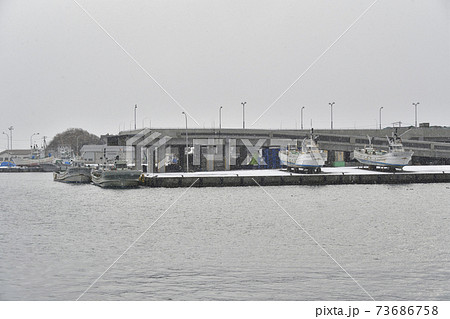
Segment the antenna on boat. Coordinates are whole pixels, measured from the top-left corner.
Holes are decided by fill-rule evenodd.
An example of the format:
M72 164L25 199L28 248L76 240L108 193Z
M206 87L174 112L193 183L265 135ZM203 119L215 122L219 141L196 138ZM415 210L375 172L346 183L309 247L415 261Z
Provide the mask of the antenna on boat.
M320 135L315 135L314 133L314 129L312 128L311 128L310 139L315 142L315 141L319 136Z

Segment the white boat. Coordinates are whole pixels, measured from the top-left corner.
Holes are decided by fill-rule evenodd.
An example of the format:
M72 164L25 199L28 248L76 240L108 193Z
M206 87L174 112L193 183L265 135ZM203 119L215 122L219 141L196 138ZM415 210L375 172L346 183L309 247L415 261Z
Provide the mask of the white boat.
M320 172L325 163L326 159L326 153L320 150L319 149L315 140L315 136L311 133L310 137L303 139L302 144L299 150L297 146L289 147L289 146L285 149L279 151L279 156L281 165L287 168L288 172L292 169L297 172L300 169L311 173L314 172Z
M370 169L374 169L378 166L383 167L389 167L393 169L398 168L402 168L407 165L410 161L413 155L413 151L405 151L400 136L399 138L395 132L392 137L387 137L388 141L389 147L388 151L384 150L378 150L374 149L370 137L369 138L369 145L368 145L361 149L355 149L354 154L354 158L364 165L368 165Z
M54 172L54 181L57 181L69 183L90 183L91 179L91 170L89 167L85 167L82 162L73 162L71 166L65 167L60 167L60 170Z
M13 161L16 166L39 166L43 164L51 164L54 162L54 158L52 157L46 157L42 158L36 157L38 158L31 157L33 158L14 158Z
M113 166L109 167L102 168L92 171L91 176L92 182L96 185L107 188L128 188L135 187L139 186L139 180L142 174L142 171L138 170L129 169L126 161L116 160Z

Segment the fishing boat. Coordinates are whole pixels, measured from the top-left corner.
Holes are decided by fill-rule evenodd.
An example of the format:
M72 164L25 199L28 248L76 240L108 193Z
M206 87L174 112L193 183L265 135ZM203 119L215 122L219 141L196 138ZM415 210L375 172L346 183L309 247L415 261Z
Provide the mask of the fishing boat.
M297 145L289 146L285 149L279 151L279 156L281 165L287 168L288 171L293 170L297 172L301 169L309 173L319 173L324 165L326 160L326 153L320 150L317 145L316 140L317 136L314 137L313 130L308 138L303 139L300 150Z
M59 170L55 171L53 175L54 175L54 181L64 182L69 183L90 183L91 179L91 168L84 166L83 162L75 161L69 166L59 166Z
M38 166L47 164L51 164L55 161L53 157L41 157L33 154L28 158L13 158L12 160L16 166L29 166L27 167L34 166Z
M396 133L392 133L392 137L387 137L389 147L388 151L384 150L378 150L373 147L372 140L370 137L368 137L369 141L368 145L361 149L355 149L354 154L354 158L358 160L361 164L369 166L370 169L374 169L378 166L383 167L388 167L392 169L402 168L408 164L412 158L413 152L404 150L401 138Z
M138 170L129 169L126 161L122 160L116 160L112 166L108 166L101 168L92 171L91 176L92 182L96 185L107 188L128 188L137 187L139 184L139 179L142 174L142 171Z

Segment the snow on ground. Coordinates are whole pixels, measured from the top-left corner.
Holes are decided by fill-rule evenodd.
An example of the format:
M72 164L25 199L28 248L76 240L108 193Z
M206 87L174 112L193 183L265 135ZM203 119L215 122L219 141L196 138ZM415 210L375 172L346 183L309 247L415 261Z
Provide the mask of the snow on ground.
M210 171L186 173L182 172L172 173L159 173L145 174L146 177L158 177L162 178L167 177L207 177L211 176L218 177L224 177L237 176L241 177L250 176L273 176L300 175L305 173L299 173L289 172L285 169L262 169L256 170L243 170L221 171ZM373 171L356 167L323 167L321 174L334 175L339 175L343 174L350 175L360 175L383 174L392 174L392 172L379 170ZM428 165L426 166L405 166L403 172L397 170L398 173L428 174L433 173L450 173L450 165L446 165L434 166Z

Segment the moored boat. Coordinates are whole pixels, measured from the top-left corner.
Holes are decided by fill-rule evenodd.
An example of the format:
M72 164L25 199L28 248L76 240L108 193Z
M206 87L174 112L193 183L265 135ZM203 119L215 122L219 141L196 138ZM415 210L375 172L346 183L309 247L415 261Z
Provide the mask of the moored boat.
M31 158L14 158L13 160L15 165L18 166L39 166L45 164L50 164L54 162L54 158L52 157L46 157L42 158L38 157L36 157Z
M127 162L123 161L117 160L112 167L107 167L98 169L92 171L91 176L92 182L96 185L107 188L130 188L139 186L139 179L143 172L139 170L128 169Z
M71 166L66 167L62 167L54 173L54 180L57 181L69 183L90 183L91 179L91 170L89 167L85 167L83 163L79 162L73 162Z
M395 133L393 133L392 137L387 137L389 147L388 151L384 150L378 150L374 148L370 136L369 139L369 145L367 145L361 149L355 149L354 154L354 158L358 160L361 164L369 166L369 168L374 169L378 166L383 167L388 167L392 169L398 168L402 168L408 164L412 158L413 152L404 150L401 138Z

